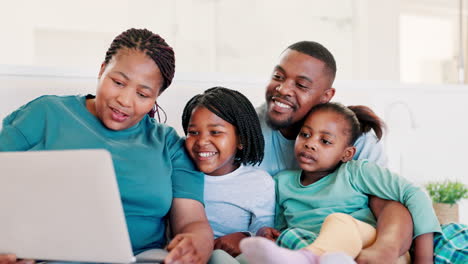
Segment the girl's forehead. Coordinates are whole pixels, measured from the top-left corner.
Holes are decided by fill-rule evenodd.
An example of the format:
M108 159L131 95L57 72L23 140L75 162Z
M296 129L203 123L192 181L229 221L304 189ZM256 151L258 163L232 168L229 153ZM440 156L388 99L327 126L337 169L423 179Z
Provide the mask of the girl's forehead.
M323 122L345 122L344 117L342 114L338 113L335 111L328 109L320 109L310 114L306 120L306 122L310 122L314 121L319 120Z
M323 109L325 110L319 110L309 115L304 124L314 129L324 129L330 132L334 131L337 133L342 131L345 135L347 130L349 130L349 125L347 121L343 115L335 111L329 110Z
M201 118L207 121L211 119L213 119L217 120L221 118L218 116L204 105L199 105L193 108L192 113L191 117L193 118L195 116L199 118Z

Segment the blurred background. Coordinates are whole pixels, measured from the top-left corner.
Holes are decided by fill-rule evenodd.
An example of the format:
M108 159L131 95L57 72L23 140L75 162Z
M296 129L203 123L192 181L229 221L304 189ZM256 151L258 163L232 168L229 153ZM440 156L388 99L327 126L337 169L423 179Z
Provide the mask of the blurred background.
M18 0L14 1L0 0L0 119L31 99L43 94L63 94L94 93L97 75L109 44L116 35L131 27L147 28L163 36L176 52L176 75L174 83L160 98L159 102L167 114L167 123L175 127L181 132L180 119L182 109L188 99L210 87L219 85L240 90L256 105L262 104L266 84L281 52L289 45L300 40L312 40L322 43L334 54L338 67L335 100L348 104L364 104L370 106L387 122L388 128L384 141L388 154L390 168L420 185L436 180L455 179L468 184L468 176L464 164L468 147L468 103L468 71L466 66L468 58L468 0L292 0L288 1L276 0L79 0ZM465 199L461 204L461 220L468 224L468 204Z

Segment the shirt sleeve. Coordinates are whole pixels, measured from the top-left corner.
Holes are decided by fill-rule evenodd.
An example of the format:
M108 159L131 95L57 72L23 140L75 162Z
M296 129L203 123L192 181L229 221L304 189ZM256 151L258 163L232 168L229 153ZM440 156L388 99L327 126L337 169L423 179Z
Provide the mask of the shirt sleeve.
M0 151L23 151L31 149L35 145L43 138L44 132L44 125L45 121L44 114L44 110L41 106L43 101L40 97L21 107L9 115L3 120L2 129L0 132Z
M436 232L441 232L440 225L433 209L431 200L425 192L420 188L411 183L404 178L393 173L389 170L381 167L373 163L365 161L362 161L347 165L350 172L350 182L354 189L367 194L376 196L385 199L397 201L406 206L412 215L414 226L414 237L427 233Z
M255 199L255 204L251 213L252 215L251 222L249 226L249 232L255 233L262 227L268 226L269 227L274 227L275 207L275 183L271 176L267 173L263 171L258 171L264 174L262 178L264 179L264 184L260 187Z
M360 136L356 141L354 145L356 148L356 153L353 158L355 160L366 159L379 165L383 167L388 167L388 162L386 154L384 150L383 142L377 138L373 132L367 132Z
M171 157L172 167L172 180L173 198L183 198L192 199L204 204L203 192L204 190L204 176L201 172L197 171L192 161L186 152L184 145L184 140L178 136L176 132L171 127L168 137L168 143Z

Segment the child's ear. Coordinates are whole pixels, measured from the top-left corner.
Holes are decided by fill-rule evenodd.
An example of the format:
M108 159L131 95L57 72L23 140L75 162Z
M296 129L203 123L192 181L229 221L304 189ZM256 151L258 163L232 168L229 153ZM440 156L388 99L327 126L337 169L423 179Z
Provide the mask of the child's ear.
M241 150L243 149L243 145L239 143L237 147L240 151Z
M342 162L346 162L352 160L353 157L356 152L356 148L353 146L349 146L351 147L346 147L343 153L343 155L341 159Z

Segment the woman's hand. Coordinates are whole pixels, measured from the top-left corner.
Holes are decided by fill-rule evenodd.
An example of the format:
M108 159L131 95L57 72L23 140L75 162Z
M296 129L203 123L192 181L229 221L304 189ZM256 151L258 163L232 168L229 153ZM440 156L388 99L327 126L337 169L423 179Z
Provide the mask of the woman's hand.
M171 263L203 263L200 254L199 254L193 238L193 234L179 234L174 237L171 241L167 247L167 249L169 252L168 256L165 259L164 263L170 264Z
M215 239L214 244L214 249L220 249L225 251L229 254L234 257L237 257L241 252L239 246L240 241L244 238L248 237L248 236L241 232L235 232L237 233L232 233Z
M256 235L259 236L261 236L270 240L274 242L276 242L277 238L280 236L280 232L278 230L271 227L263 227L258 230Z
M17 259L15 255L11 254L0 254L0 264L33 264L34 262L34 260L21 260Z
M206 217L203 204L195 200L180 198L174 198L172 204L170 215L170 221L172 233L176 235L167 248L169 252L168 256L165 259L164 263L169 264L183 264L187 263L192 264L202 264L207 263L213 249L213 233Z

